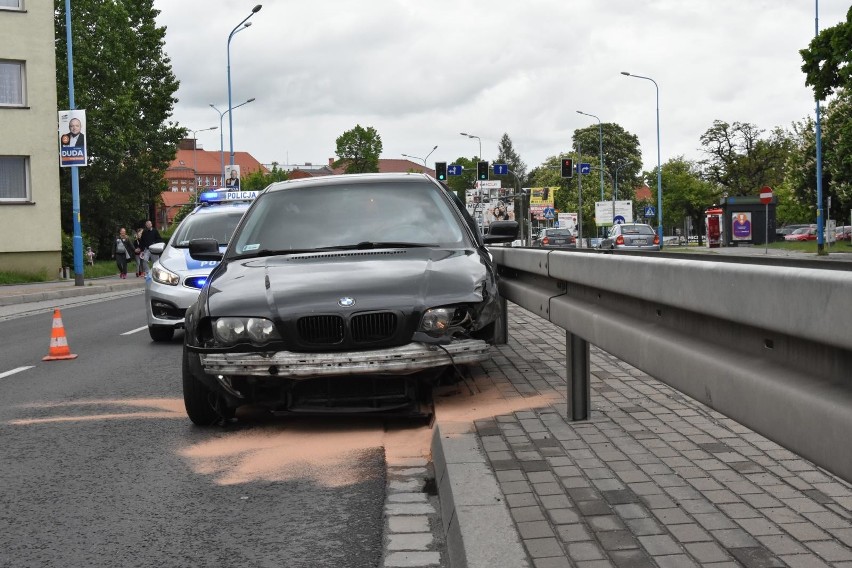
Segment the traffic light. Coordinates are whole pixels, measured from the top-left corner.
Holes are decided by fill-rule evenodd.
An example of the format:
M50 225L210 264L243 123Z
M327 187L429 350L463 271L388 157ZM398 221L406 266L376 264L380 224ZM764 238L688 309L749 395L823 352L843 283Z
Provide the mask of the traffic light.
M477 180L489 180L489 162L485 161L479 161L477 165Z
M435 165L436 179L440 181L446 181L447 177L447 162L436 162Z
M567 158L561 160L561 178L573 178L574 166L573 159Z

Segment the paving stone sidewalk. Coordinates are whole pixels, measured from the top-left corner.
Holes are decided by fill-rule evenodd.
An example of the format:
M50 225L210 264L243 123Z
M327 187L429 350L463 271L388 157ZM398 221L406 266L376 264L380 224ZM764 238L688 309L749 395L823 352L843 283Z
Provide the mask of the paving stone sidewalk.
M472 383L485 390L498 388L505 397L561 394L563 403L475 421L476 432L494 472L532 567L547 568L574 566L579 568L630 567L825 567L852 568L852 486L776 444L596 348L592 347L592 413L589 421L567 422L565 416L564 330L516 306L510 306L510 340L489 363L473 370Z

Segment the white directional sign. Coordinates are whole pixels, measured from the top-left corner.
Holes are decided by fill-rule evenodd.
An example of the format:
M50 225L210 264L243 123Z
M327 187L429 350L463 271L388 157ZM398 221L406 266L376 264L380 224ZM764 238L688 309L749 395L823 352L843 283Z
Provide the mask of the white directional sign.
M595 203L595 222L597 226L611 226L614 224L631 223L634 221L633 214L633 204L629 199L624 201L600 201Z
M501 188L501 180L482 180L474 182L477 189L497 189Z

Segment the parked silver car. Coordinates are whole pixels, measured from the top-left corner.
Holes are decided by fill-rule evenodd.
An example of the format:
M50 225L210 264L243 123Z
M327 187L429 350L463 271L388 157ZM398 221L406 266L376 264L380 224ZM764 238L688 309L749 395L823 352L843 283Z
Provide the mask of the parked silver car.
M651 226L646 224L632 223L614 225L610 230L610 234L601 241L599 248L613 250L619 249L630 250L660 250L660 244L659 237Z

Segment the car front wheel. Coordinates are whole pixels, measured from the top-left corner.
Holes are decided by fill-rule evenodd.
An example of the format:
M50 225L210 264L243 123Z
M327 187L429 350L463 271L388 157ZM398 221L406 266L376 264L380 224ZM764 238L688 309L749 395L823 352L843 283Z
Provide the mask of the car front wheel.
M201 426L210 426L233 416L233 410L225 416L216 407L216 395L193 375L190 362L190 357L199 357L196 355L192 355L184 348L182 367L182 378L185 407L189 419L195 424Z

